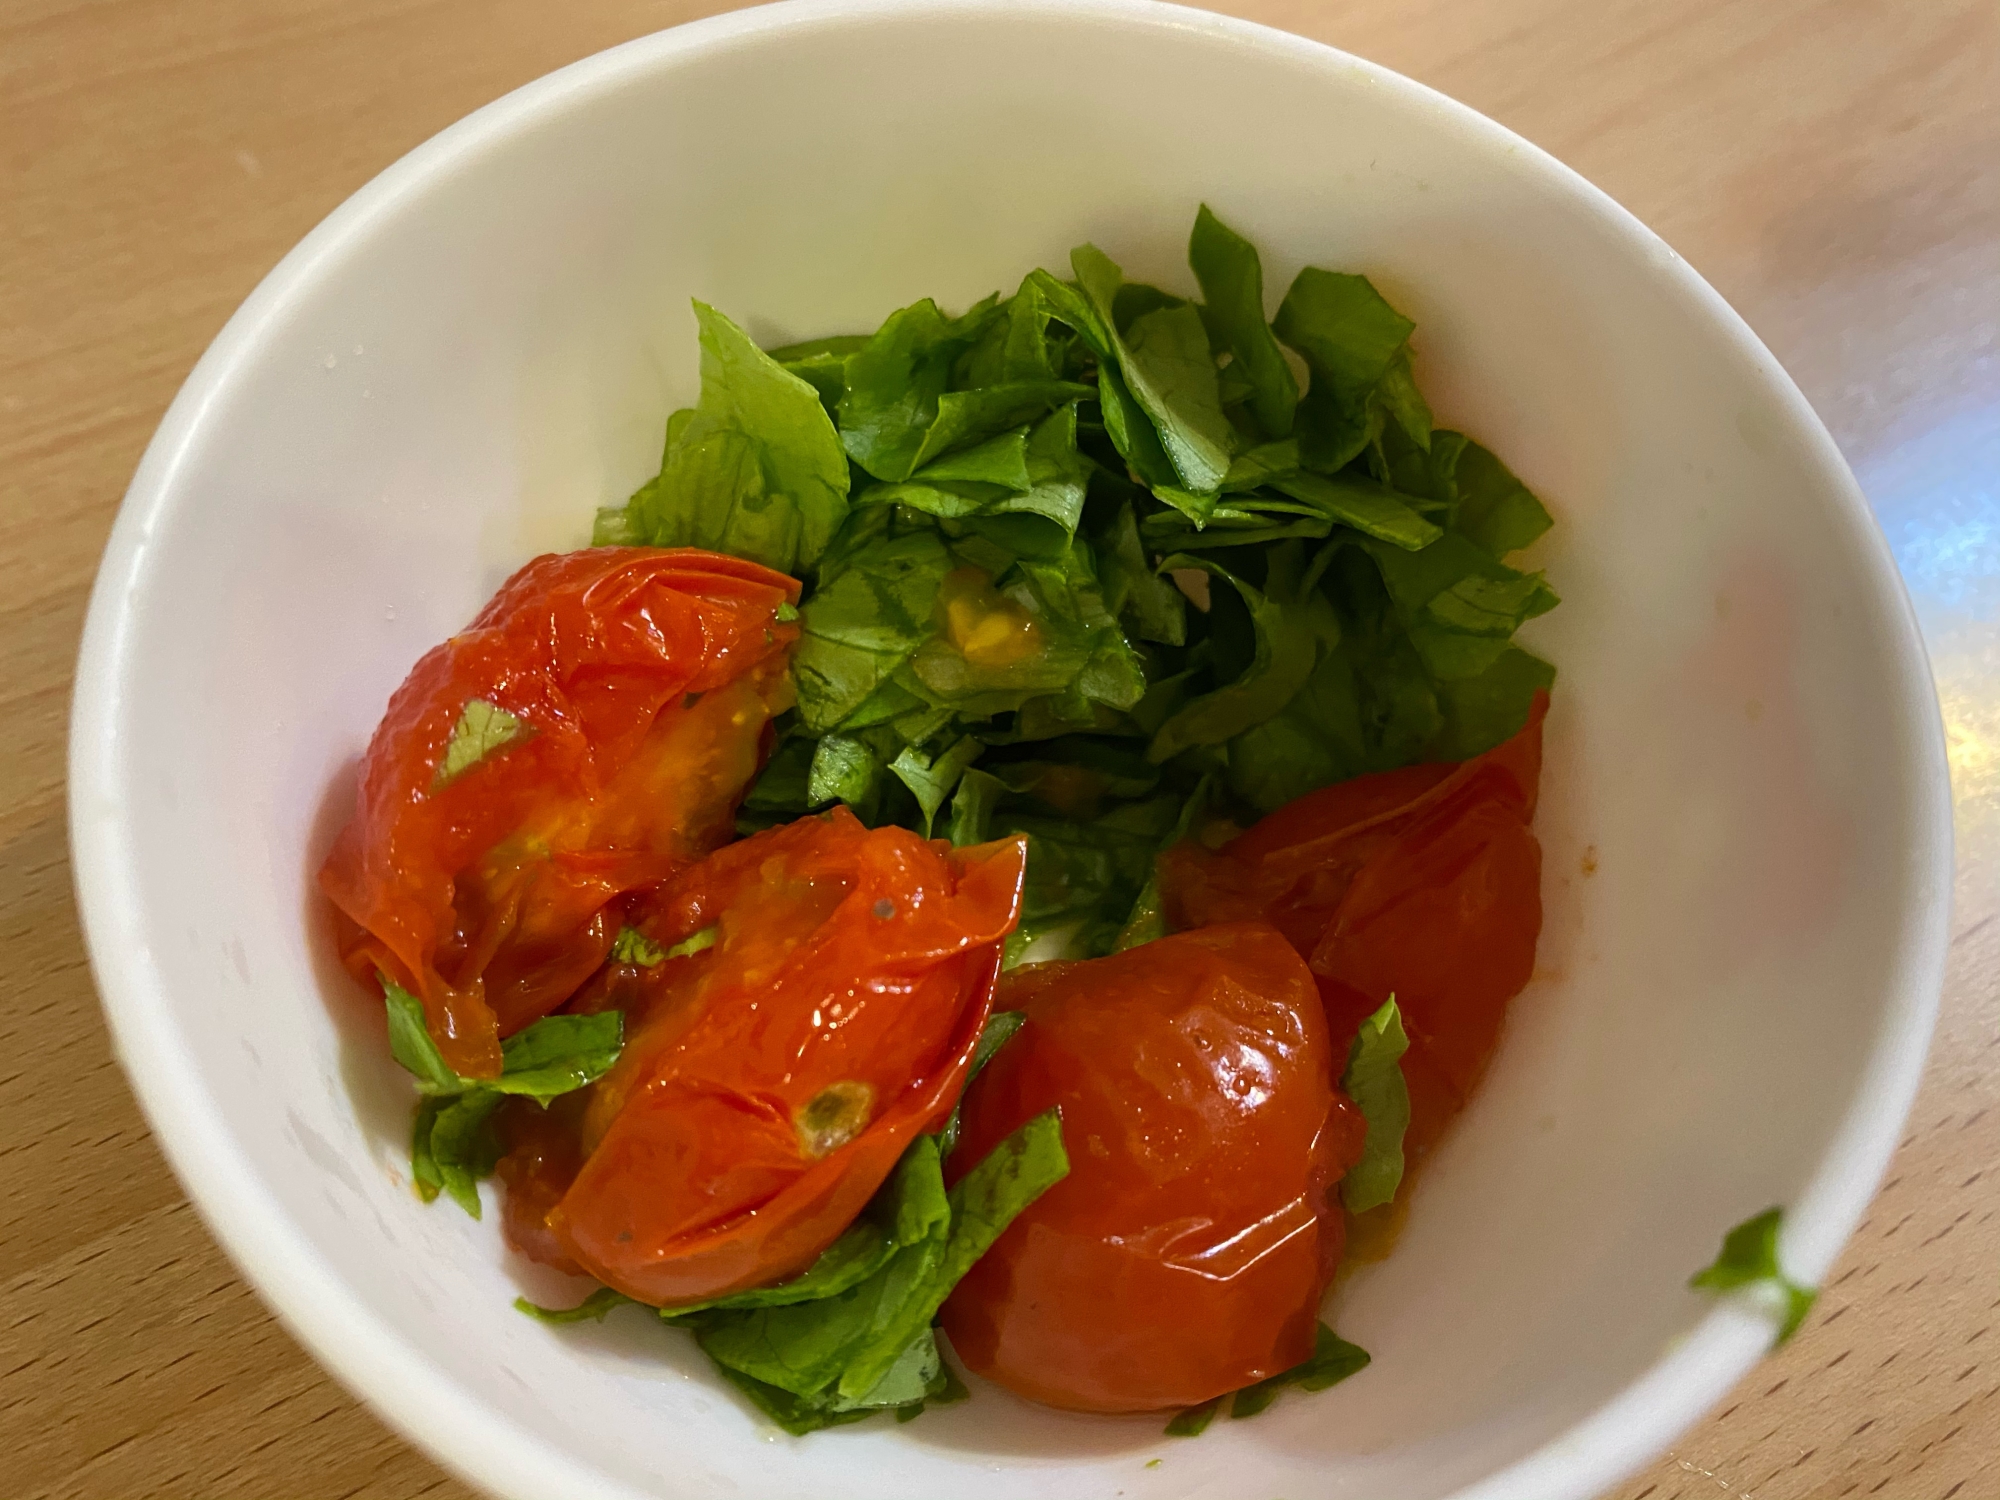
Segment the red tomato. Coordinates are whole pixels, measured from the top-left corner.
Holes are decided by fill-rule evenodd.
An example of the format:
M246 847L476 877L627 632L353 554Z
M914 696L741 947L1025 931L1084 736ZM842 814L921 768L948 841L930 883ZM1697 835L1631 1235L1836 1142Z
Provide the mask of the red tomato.
M1311 1354L1320 1302L1342 1249L1343 1222L1331 1189L1359 1154L1366 1126L1333 1082L1334 1058L1312 976L1280 933L1262 922L1209 927L1094 960L1019 968L1002 979L997 1006L1024 1011L1028 1019L965 1094L962 1137L948 1172L961 1175L1021 1123L1059 1105L1071 1171L1010 1225L945 1303L942 1323L967 1366L1031 1399L1067 1409L1116 1413L1196 1404L1292 1367Z
M425 655L391 700L361 765L356 811L320 872L320 885L342 915L342 958L365 981L379 969L422 998L431 1032L447 1062L469 1078L497 1075L500 1038L558 1007L601 965L619 922L607 905L621 893L663 879L731 835L734 806L758 767L766 722L790 703L786 658L798 628L776 617L800 592L796 581L746 561L695 550L604 548L536 558L513 576L465 631ZM468 703L478 701L516 717L523 732L446 780L440 769Z
M641 930L668 946L714 928L712 947L659 965L643 1003L628 1010L628 1041L616 1067L592 1089L569 1162L575 1180L541 1218L509 1212L515 1244L533 1254L557 1245L568 1261L631 1296L660 1306L707 1298L796 1275L852 1222L915 1135L938 1124L957 1098L988 1010L1001 941L1017 922L1025 864L1024 839L955 851L895 826L869 831L842 807L725 847L649 896ZM519 1159L501 1169L510 1183L530 1183L533 1203L546 1202L564 1171L563 1144L544 1133L515 1143Z
M1539 845L1530 829L1537 796L1546 695L1537 695L1526 727L1500 747L1458 765L1425 765L1359 778L1309 794L1273 812L1216 854L1185 842L1162 858L1162 888L1169 919L1177 927L1261 917L1275 924L1310 963L1325 1002L1337 1053L1343 1059L1361 1021L1394 993L1411 1042L1403 1066L1413 1105L1406 1150L1419 1160L1466 1101L1496 1046L1507 1004L1530 978L1541 922Z

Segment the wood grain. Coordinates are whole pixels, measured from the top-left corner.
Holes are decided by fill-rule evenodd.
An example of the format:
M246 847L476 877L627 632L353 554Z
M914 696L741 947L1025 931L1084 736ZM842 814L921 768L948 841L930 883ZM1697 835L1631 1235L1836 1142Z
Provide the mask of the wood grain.
M0 1493L25 1500L337 1500L469 1495L331 1384L261 1308L207 1237L162 1163L109 1052L73 913L61 796L69 679L89 583L121 491L171 394L232 309L292 243L371 174L472 107L575 57L722 6L654 0L0 0L0 766ZM1945 703L1960 808L1957 940L1928 1081L1886 1185L1804 1332L1618 1499L1988 1500L2000 1487L2000 801L2000 52L2000 9L1989 0L1355 0L1237 0L1223 8L1344 46L1464 98L1576 166L1659 230L1740 309L1800 380L1861 474L1910 576Z

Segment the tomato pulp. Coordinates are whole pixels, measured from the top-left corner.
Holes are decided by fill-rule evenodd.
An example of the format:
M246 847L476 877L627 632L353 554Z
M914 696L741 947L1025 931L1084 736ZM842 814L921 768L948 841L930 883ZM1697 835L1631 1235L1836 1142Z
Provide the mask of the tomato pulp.
M967 1366L1034 1400L1078 1411L1123 1412L1196 1404L1292 1367L1312 1353L1319 1304L1342 1249L1342 1220L1331 1190L1359 1154L1365 1130L1358 1113L1333 1084L1337 1064L1312 975L1279 931L1260 921L1203 928L1090 961L1023 967L1003 977L997 1006L1024 1011L1027 1020L965 1093L962 1136L947 1175L961 1174L1022 1122L1059 1106L1071 1173L1024 1210L959 1284L943 1310L942 1323Z
M500 1039L563 1004L602 964L620 925L614 898L667 877L733 835L734 806L760 765L768 720L791 702L786 660L799 627L780 619L800 594L797 581L750 562L693 549L599 548L537 558L513 575L467 629L423 657L394 695L361 763L356 810L320 872L320 885L341 914L342 960L366 982L379 970L423 1000L429 1029L446 1061L465 1077L490 1078L500 1071Z
M1531 976L1541 921L1539 845L1529 826L1536 806L1547 695L1538 693L1524 728L1495 749L1463 763L1418 765L1333 785L1282 806L1215 853L1186 841L1161 858L1162 892L1169 920L1176 928L1261 917L1279 928L1310 965L1326 1007L1337 1055L1344 1057L1361 1022L1394 994L1411 1044L1401 1063L1413 1105L1405 1154L1420 1161L1470 1095L1497 1044L1507 1004Z
M940 1124L958 1097L990 1005L1001 942L1017 920L1026 854L1022 838L957 851L896 826L868 830L843 806L738 842L691 867L646 897L638 925L664 947L696 948L627 982L625 1051L577 1109L526 1125L500 1170L509 1187L509 1237L532 1254L577 1266L629 1295L657 1305L691 1302L785 1279L804 1269L857 1215L917 1134Z

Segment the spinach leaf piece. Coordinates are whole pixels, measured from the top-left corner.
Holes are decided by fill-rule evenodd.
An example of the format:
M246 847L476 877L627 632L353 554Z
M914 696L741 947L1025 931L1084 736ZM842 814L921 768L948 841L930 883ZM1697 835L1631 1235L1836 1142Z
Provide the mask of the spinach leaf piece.
M713 947L719 941L719 925L712 925L694 933L687 938L666 949L663 956L667 959L689 957Z
M1417 552L1371 540L1362 545L1376 564L1389 597L1409 639L1432 676L1441 681L1479 677L1509 648L1510 638L1520 625L1554 608L1559 600L1539 573L1522 573L1502 563L1458 532L1450 532Z
M947 449L989 437L1031 418L1065 398L1042 388L944 404L957 361L972 347L996 309L993 298L956 319L946 317L928 297L891 315L863 346L846 357L838 409L840 438L848 455L874 478L891 481L907 480L917 468Z
M1129 501L1120 505L1093 539L1106 609L1135 637L1176 647L1186 640L1186 597L1149 563L1137 524L1134 506Z
M956 848L988 842L988 827L994 803L1005 788L998 778L975 768L968 768L961 775L952 799L947 836Z
M1325 1323L1317 1327L1314 1352L1298 1366L1236 1392L1231 1403L1231 1419L1241 1419L1256 1415L1269 1407L1283 1389L1291 1385L1310 1392L1326 1389L1357 1373L1371 1362L1371 1356L1363 1349L1342 1339Z
M531 736L534 730L517 716L485 700L474 698L466 702L433 774L432 790L441 788L492 754Z
M525 1095L546 1106L550 1099L594 1081L612 1066L622 1046L622 1014L613 1010L589 1016L548 1016L503 1042L501 1076L491 1080L468 1080L447 1066L427 1031L421 1000L382 975L392 1055L415 1077L421 1098L412 1130L412 1178L420 1197L428 1203L442 1190L475 1218L482 1217L475 1183L491 1173L500 1153L490 1125L492 1113L507 1094Z
M1255 246L1222 223L1204 203L1199 210L1189 244L1189 261L1202 290L1209 325L1219 331L1220 341L1233 357L1232 367L1246 376L1249 390L1247 404L1266 439L1281 439L1291 432L1299 395L1296 381L1265 317L1261 262Z
M540 1306L523 1297L517 1297L513 1305L517 1311L550 1325L562 1325L587 1321L601 1321L616 1307L627 1305L645 1306L610 1287L600 1287L588 1295L581 1303L566 1309L553 1309Z
M1780 1346L1787 1342L1803 1324L1817 1298L1818 1290L1794 1281L1783 1272L1778 1255L1778 1241L1782 1226L1783 1210L1775 1206L1729 1230L1715 1261L1689 1279L1690 1288L1725 1293L1755 1286L1774 1296L1782 1308L1775 1344Z
M1156 730L1148 747L1148 758L1160 763L1192 746L1218 745L1281 712L1312 674L1321 641L1337 638L1339 626L1328 603L1305 579L1305 557L1298 541L1289 541L1271 551L1266 588L1258 590L1213 559L1185 554L1166 558L1160 569L1197 568L1230 585L1248 608L1255 639L1254 655L1240 675L1181 707Z
M1183 1410L1166 1424L1166 1436L1197 1437L1209 1427L1225 1401L1229 1401L1231 1419L1242 1419L1257 1415L1269 1407L1283 1389L1291 1385L1307 1391L1324 1390L1365 1368L1372 1360L1367 1352L1337 1336L1332 1329L1322 1322L1317 1327L1314 1352L1297 1366L1225 1396Z
M970 736L962 736L946 749L929 758L914 746L906 746L888 767L915 796L922 813L924 837L930 837L935 816L958 783L966 768L986 747Z
M1121 333L1113 313L1124 279L1117 265L1091 244L1072 251L1073 288L1046 276L1036 284L1054 316L1069 323L1100 358L1099 399L1108 433L1121 454L1150 486L1183 490L1197 507L1215 494L1227 469L1235 435L1222 409L1213 353L1200 315L1191 304L1157 305L1131 321L1128 332Z
M1380 484L1346 475L1334 478L1303 471L1274 479L1273 486L1282 493L1314 507L1334 521L1407 551L1421 550L1442 537L1443 529L1421 516L1393 492Z
M1202 776L1185 802L1172 828L1159 844L1152 869L1124 924L1112 942L1111 951L1118 952L1167 936L1168 928L1159 884L1158 856L1188 836L1196 824L1205 816L1215 784L1214 773Z
M944 1126L938 1133L940 1156L947 1159L956 1148L960 1136L963 1093L996 1053L1019 1031L1026 1019L1025 1013L1014 1011L991 1012L981 1031L959 1100L954 1106Z
M1220 1410L1224 1398L1219 1397L1178 1412L1165 1426L1165 1435L1177 1437L1197 1437L1204 1433Z
M1467 538L1498 559L1531 544L1551 527L1554 521L1538 498L1492 453L1475 442L1464 440L1452 474L1457 503L1455 525Z
M1309 467L1332 474L1362 453L1379 427L1382 409L1369 399L1405 349L1415 324L1395 311L1364 276L1343 274L1308 266L1297 275L1272 324L1277 337L1303 356L1312 375L1296 416L1301 459Z
M667 955L661 947L637 929L622 925L612 945L610 957L613 962L653 968L664 961Z
M629 534L654 546L698 546L754 560L785 573L799 573L818 560L848 512L849 471L846 456L817 389L763 352L732 321L699 300L693 304L700 330L702 388L698 404L684 420L670 424L668 448L658 481L642 489L627 506Z
M800 718L807 730L820 734L839 727L859 710L935 632L933 613L940 585L955 561L938 532L926 529L882 539L856 551L866 566L855 566L852 558L830 582L826 578L801 607L803 634L793 660Z
M1410 1100L1400 1061L1409 1044L1393 994L1373 1015L1363 1021L1352 1045L1340 1086L1361 1111L1367 1126L1362 1156L1341 1181L1341 1197L1346 1210L1357 1214L1393 1201L1404 1173L1403 1141L1410 1121Z
M684 1314L706 1353L727 1371L790 1394L823 1415L881 1404L903 1404L904 1391L893 1386L879 1401L875 1394L928 1332L930 1321L951 1288L1012 1218L1068 1171L1056 1115L1050 1111L1008 1137L946 1194L936 1137L919 1137L899 1164L892 1220L896 1250L878 1270L835 1295L783 1305Z

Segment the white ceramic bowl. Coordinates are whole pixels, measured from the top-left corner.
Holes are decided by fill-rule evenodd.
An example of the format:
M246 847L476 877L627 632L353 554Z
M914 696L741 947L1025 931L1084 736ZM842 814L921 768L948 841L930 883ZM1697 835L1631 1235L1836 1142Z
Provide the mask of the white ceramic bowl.
M934 1497L1563 1498L1590 1495L1655 1454L1761 1354L1770 1325L1684 1289L1728 1226L1775 1202L1789 1206L1784 1255L1807 1280L1826 1269L1877 1185L1919 1076L1945 952L1949 824L1942 739L1921 644L1884 543L1827 434L1755 336L1667 246L1564 167L1471 111L1371 65L1296 38L1204 14L1112 0L864 1L747 11L634 42L554 74L469 117L381 175L317 228L248 300L190 376L136 474L96 584L74 699L72 826L89 943L122 1058L164 1147L214 1232L301 1339L388 1420L476 1483L513 1497ZM1376 1362L1339 1389L1176 1443L1151 1419L1085 1419L1034 1409L997 1391L925 1419L780 1440L710 1377L688 1342L627 1311L600 1328L548 1330L508 1310L520 1286L551 1294L503 1253L495 1223L416 1201L406 1182L407 1089L320 944L309 877L341 818L352 764L393 686L531 553L584 543L594 505L620 500L656 463L663 417L695 388L690 295L713 301L769 342L862 328L922 294L961 306L1092 239L1139 277L1186 287L1185 235L1203 199L1262 246L1274 291L1305 261L1370 273L1418 323L1419 371L1443 418L1493 445L1546 497L1560 524L1537 555L1566 599L1530 636L1560 667L1542 809L1548 930L1488 1082L1422 1184L1397 1254L1348 1285L1337 1319Z

